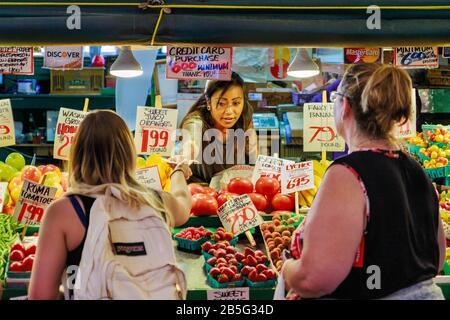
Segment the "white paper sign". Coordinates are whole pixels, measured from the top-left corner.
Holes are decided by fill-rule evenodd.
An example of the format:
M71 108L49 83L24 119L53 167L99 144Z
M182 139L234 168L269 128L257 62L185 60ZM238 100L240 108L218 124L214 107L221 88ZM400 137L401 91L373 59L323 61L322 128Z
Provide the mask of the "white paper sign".
M8 182L0 182L0 211L1 213L5 204L5 197L6 191L8 187Z
M223 225L228 232L232 232L235 236L240 234L246 231L263 223L264 222L250 198L247 194L245 194L240 196L233 198L222 205L218 210L218 215Z
M281 182L281 172L283 167L287 164L294 163L294 161L262 155L259 155L256 162L252 177L253 184L255 184L257 180L261 177L269 177L274 178Z
M411 118L403 125L397 128L396 137L400 139L402 139L416 136L416 116L417 118L416 109L416 96L415 92L416 88L412 90L412 95L411 99L412 103L411 109L412 111Z
M16 141L15 140L15 131L13 115L10 99L0 100L0 147L15 145Z
M439 62L438 47L398 47L394 49L394 65L404 68L439 68Z
M147 107L143 107L139 106L137 110L137 115L135 137L135 143L138 154L143 154L148 155L155 154L159 154L163 156L170 156L175 145L175 137L177 125L177 119L178 111L170 109Z
M235 288L228 288L212 290L208 290L207 293L207 300L249 300L249 288L247 287L237 287Z
M57 46L51 46L45 47L44 58L44 68L55 69L83 69L83 46L65 46L61 47Z
M67 160L69 159L70 150L73 143L73 140L81 122L88 113L83 111L65 108L60 108L56 130L55 136L53 157L56 159Z
M282 170L281 187L281 194L288 194L293 193L299 191L306 190L314 188L314 175L313 162L311 161L304 162L285 165Z
M320 151L344 151L345 147L345 141L338 135L334 119L333 111L334 107L334 103L305 103L303 108L304 112L304 135L303 139L304 149L305 152Z
M34 74L34 66L33 51L33 47L24 47L11 46L7 47L0 47L0 74L25 74L30 75Z
M136 177L138 182L144 185L149 188L162 191L163 190L161 181L158 170L158 166L152 166L152 167L136 170Z
M23 184L22 191L15 208L14 215L18 222L26 225L39 226L44 213L45 208L54 200L57 188L42 185L29 181L25 180Z

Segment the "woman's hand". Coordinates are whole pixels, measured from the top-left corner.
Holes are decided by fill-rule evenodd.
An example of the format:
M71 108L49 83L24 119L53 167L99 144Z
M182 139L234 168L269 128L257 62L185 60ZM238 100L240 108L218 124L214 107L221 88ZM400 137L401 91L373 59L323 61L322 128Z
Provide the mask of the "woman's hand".
M171 175L171 176L177 171L181 171L183 174L186 180L187 180L192 176L192 172L190 168L189 161L184 157L180 155L172 157L166 161L172 167L173 171Z

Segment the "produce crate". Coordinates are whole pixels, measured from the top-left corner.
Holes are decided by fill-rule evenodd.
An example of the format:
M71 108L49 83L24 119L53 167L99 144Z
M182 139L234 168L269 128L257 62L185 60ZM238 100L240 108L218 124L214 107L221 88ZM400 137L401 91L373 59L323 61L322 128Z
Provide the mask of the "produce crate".
M448 165L443 167L437 168L432 168L424 169L427 175L432 179L447 177L450 173L450 165Z
M406 142L406 146L408 150L411 154L418 155L419 155L419 152L422 147L423 146L418 146L413 144L407 143Z
M15 272L9 271L9 269L11 262L8 257L7 270L7 278L22 279L27 279L31 278L31 271L29 272Z
M445 275L446 275L450 276L450 264L446 261L445 261L443 270Z
M245 281L244 277L241 281L222 283L219 283L218 281L208 274L207 273L207 277L209 285L213 288L228 288L241 287L245 286Z
M438 178L434 179L434 181L437 185L444 186L450 186L450 177L440 177L442 178Z
M429 160L432 159L420 153L416 156L418 156L421 163L423 164L425 160L431 161Z
M195 253L200 253L201 249L201 245L206 242L206 238L202 237L200 239L196 240L195 241L177 237L173 237L177 242L178 246L176 247L180 250L183 250Z
M254 282L250 281L246 276L245 278L245 282L248 287L253 288L272 288L276 286L276 280L274 279L268 280L264 282Z
M50 92L52 94L83 94L81 95L90 94L95 94L100 95L104 86L104 75L105 71L104 68L85 68L81 70L50 70L51 87Z

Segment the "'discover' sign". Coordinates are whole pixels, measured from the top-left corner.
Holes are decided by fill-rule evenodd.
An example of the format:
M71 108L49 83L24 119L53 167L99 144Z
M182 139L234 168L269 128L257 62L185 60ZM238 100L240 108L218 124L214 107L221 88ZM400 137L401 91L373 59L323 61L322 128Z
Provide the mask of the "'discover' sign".
M73 143L74 137L78 129L81 122L88 113L83 111L65 108L60 108L57 124L54 145L54 159L68 160L69 158L70 150Z
M13 115L10 99L4 99L0 101L0 147L15 145L16 141L15 140L15 131Z
M9 46L11 47L0 47L0 74L21 74L30 75L34 74L34 66L33 51L33 47Z
M232 71L232 47L201 46L187 47L178 47L168 46L167 50L166 67L166 75L167 79L173 79L186 80L190 79L205 80L230 80Z
M176 132L178 110L148 107L137 107L137 115L135 137L135 143L138 154L143 154L147 155L154 154L159 154L163 156L170 156L175 144L175 140L173 137Z
M394 64L403 68L438 68L439 64L438 47L398 47L394 49Z
M61 47L57 46L51 46L45 47L44 58L44 68L55 69L83 69L83 46L65 46Z
M56 188L42 185L29 181L25 180L23 184L22 191L15 208L14 215L18 222L27 225L39 226L45 210L48 205L54 200L57 190Z
M246 194L233 198L223 204L218 210L218 215L223 225L227 231L232 232L235 236L240 234L246 231L263 223L264 222L262 218L259 214L250 197Z
M334 119L333 111L334 105L333 103L306 103L304 106L304 135L303 139L304 149L305 152L330 151L343 151L345 148L345 141L338 135Z

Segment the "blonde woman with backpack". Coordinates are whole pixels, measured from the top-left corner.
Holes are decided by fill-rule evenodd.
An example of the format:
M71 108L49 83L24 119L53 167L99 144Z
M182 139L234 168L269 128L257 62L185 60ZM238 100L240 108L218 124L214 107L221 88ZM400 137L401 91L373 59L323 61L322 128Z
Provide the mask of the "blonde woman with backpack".
M60 295L60 285L64 286L66 299L184 299L186 292L186 283L184 274L177 266L169 228L183 224L188 220L191 207L191 199L186 182L191 174L188 164L182 161L176 165L171 176L171 192L167 193L149 189L138 183L135 178L136 152L132 136L126 124L115 112L103 110L90 112L81 123L72 146L69 164L71 187L68 195L54 202L47 208L40 231L39 241L29 289L29 299L58 299Z

